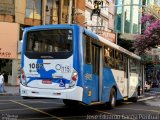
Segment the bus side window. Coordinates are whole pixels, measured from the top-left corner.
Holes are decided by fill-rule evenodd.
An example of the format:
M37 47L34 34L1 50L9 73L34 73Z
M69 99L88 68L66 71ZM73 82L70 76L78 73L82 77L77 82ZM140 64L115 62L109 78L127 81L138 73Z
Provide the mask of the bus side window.
M119 56L119 51L115 50L115 69L119 70L120 61Z
M130 58L130 69L131 73L138 73L138 69L137 71L138 68L137 65L138 61L132 58Z
M104 47L104 65L105 67L109 67L109 65L108 61L110 60L108 60L109 54L109 49L106 47Z
M120 51L119 58L119 64L120 62L119 66L119 70L124 70L123 60L124 54L121 52Z
M124 70L124 77L127 78L128 78L128 59L127 55L124 54L123 56L123 60Z
M85 44L85 60L87 64L91 64L91 38L89 36L85 35L84 34Z
M105 67L111 67L111 69L114 65L113 57L114 55L114 50L112 48L105 46L104 49L104 63Z

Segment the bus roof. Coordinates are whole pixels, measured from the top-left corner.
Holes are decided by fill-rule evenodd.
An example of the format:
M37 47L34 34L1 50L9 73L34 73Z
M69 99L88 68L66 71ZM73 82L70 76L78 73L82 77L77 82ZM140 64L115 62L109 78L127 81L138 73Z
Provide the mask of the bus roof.
M104 38L100 36L95 33L92 32L92 31L82 27L80 25L74 24L48 24L50 25L45 25L37 26L29 27L25 28L25 31L32 30L41 29L45 29L60 28L66 29L69 28L80 27L84 29L84 32L90 36L90 37L94 38L99 41L109 46L122 52L132 57L140 60L142 58L137 55L131 52L116 44L112 42L111 41Z
M26 31L31 30L42 29L46 29L59 28L64 28L64 29L76 27L76 26L79 27L81 26L74 24L49 24L47 25L42 25L38 26L26 27L25 29Z
M86 33L92 37L107 45L108 46L120 51L132 57L140 60L141 58L141 57L131 52L126 49L125 49L122 47L112 42L111 41L104 38L98 35L87 29L83 29L85 30L85 34Z

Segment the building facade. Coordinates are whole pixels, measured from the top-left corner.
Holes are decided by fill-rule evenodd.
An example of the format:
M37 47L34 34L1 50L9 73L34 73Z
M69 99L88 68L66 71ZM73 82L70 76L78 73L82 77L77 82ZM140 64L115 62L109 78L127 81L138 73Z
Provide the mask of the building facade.
M141 11L140 13L142 6L142 0L116 0L116 4L115 2L116 7L115 24L115 31L116 33L120 33L124 34L122 33L135 34L140 34L141 32L140 20L141 16Z
M116 33L120 33L121 34L121 38L130 40L134 40L134 37L132 37L136 34L141 34L141 18L143 10L144 7L147 11L149 9L148 6L153 4L158 5L160 5L160 0L116 0L115 5L115 22L114 26L115 25L114 29Z
M21 47L22 41L21 43L23 33L23 29L27 27L40 25L51 24L78 24L89 29L106 38L107 39L112 40L110 41L115 42L115 34L113 33L114 29L114 8L110 8L106 7L101 9L101 13L100 16L94 15L92 20L90 18L92 10L94 7L94 0L5 0L1 0L0 3L0 72L6 71L5 72L7 76L5 82L12 85L17 85L18 83L16 80L18 75L20 71L20 59ZM114 0L103 0L104 5L107 6L114 4ZM97 32L100 31L100 33Z
M103 4L100 9L101 9L100 15L93 14L92 16L92 14L94 7L94 0L86 0L86 5L85 3L86 8L85 13L85 23L84 23L87 29L89 29L103 37L115 43L116 43L116 36L114 32L113 33L114 29L114 15L115 11L114 7L115 1L113 0L102 0Z
M75 11L84 11L85 6L81 7L82 6L78 3L86 3L84 2L79 2L79 0L5 0L1 0L0 3L0 72L5 72L7 77L5 77L5 82L12 85L17 85L18 82L16 80L18 75L20 71L20 60L21 42L20 42L22 39L23 29L26 27L39 25L52 24L67 24L74 23L74 21L81 23L77 20L84 21L85 16L81 15L80 17L72 14L76 14Z
M134 40L135 38L134 36L138 34L141 34L141 30L143 29L141 25L141 18L144 12L154 15L156 18L160 18L159 12L160 0L116 0L115 4L116 8L115 13L115 31L118 35L118 41L123 40L123 41L128 40ZM160 69L159 65L155 66L155 65L152 64L155 60L156 64L160 64L158 62L160 50L155 48L150 51L148 51L146 52L146 56L142 56L143 59L149 63L148 66L145 62L145 75L142 77L145 77L145 80L149 81L155 79L155 72L156 74L158 73L157 69L154 69L153 70L153 66L156 68L157 66L160 71ZM140 84L143 86L144 81ZM157 9L154 9L155 8Z

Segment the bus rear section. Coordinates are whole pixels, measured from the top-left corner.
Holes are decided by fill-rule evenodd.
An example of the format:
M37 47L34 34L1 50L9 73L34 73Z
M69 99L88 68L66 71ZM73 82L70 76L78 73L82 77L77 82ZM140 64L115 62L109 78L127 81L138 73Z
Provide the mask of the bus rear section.
M73 60L74 60L73 53L73 46L74 42L73 41L74 37L72 28L53 28L53 26L49 29L47 25L45 29L45 27L35 27L28 29L24 30L23 43L22 55L21 68L21 77L20 92L22 97L37 97L54 98L69 99L73 100L82 101L82 95L83 91L82 87L78 86L77 84L78 78L78 74L77 70L74 69Z

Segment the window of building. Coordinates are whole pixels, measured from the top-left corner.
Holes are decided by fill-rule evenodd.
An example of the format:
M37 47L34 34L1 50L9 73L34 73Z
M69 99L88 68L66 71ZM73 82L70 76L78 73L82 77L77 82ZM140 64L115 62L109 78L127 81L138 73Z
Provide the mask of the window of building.
M0 0L0 15L15 15L15 11L14 13L15 10L15 6L14 8L15 4L14 0Z
M138 18L139 14L139 6L133 6L133 10L132 13L133 11L132 15L133 15L132 19L133 29L132 27L133 31L133 34L137 34L138 32L138 23L139 19L138 21L139 17ZM139 4L139 0L133 0L133 4Z
M148 0L148 3L152 5L155 3L155 0Z
M102 11L100 12L106 13L104 14L108 16L108 12L109 10L108 5L109 7L109 2L107 1L103 1L103 6L106 6L100 10Z
M143 0L142 3L142 5L146 5L147 0Z
M157 2L160 7L160 0L157 1L159 2Z
M103 21L104 30L107 31L108 31L108 21L109 23L108 19L105 18Z
M42 5L40 4L42 4L41 0L27 0L26 3L26 15L25 13L26 18L36 19L40 20L41 19L41 15Z
M123 18L122 13L122 7L116 7L116 13L115 20L115 24L116 28L115 26L117 32L121 32L122 26L122 16ZM116 1L116 5L122 5L122 1L121 0L117 0L119 1Z
M64 0L63 4L62 17L62 23L68 23L69 13L68 14L69 10L69 0Z
M124 22L125 20L124 25L124 31L125 33L129 33L130 31L130 26L131 22L130 15L131 11L130 13L131 9L130 10L131 6L124 6ZM128 0L125 0L124 3L124 5L128 5L132 3L129 3L132 1Z
M59 0L47 0L46 7L46 24L58 24L58 20L59 16L58 18L59 11L58 9L59 7Z

